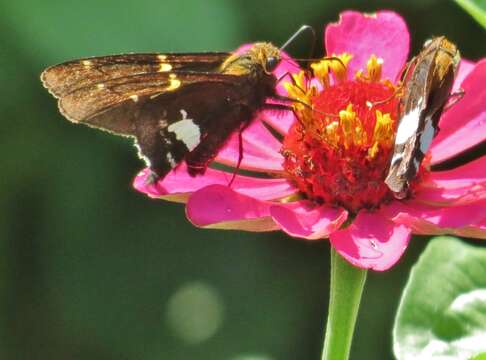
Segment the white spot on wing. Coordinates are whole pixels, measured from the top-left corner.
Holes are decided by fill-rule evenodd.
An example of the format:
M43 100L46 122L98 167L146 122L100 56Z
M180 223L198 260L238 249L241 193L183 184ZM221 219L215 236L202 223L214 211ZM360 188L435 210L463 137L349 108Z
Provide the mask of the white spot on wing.
M432 125L432 121L430 117L428 117L424 120L426 121L422 136L421 135L420 142L420 150L422 154L426 154L430 146L433 139L435 133L435 129Z
M406 143L409 139L415 135L418 129L420 116L420 107L416 107L414 110L406 114L401 120L398 127L395 142L395 144L402 144Z
M181 141L185 144L189 151L191 151L200 144L201 137L201 133L198 125L194 123L193 119L187 118L187 112L183 109L181 109L182 119L168 126L167 130L175 134L176 135L176 139Z
M171 167L172 168L176 167L177 164L174 158L170 152L169 151L166 155L167 160L169 163Z

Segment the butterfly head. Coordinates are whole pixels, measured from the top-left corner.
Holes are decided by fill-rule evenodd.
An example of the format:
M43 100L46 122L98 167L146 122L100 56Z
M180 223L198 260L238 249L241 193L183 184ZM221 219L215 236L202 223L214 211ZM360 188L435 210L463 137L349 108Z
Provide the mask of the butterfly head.
M231 56L222 64L221 71L227 74L240 75L257 74L262 72L270 76L280 62L281 58L280 50L271 43L262 43L264 42L254 44L244 52L234 54Z
M257 43L252 46L248 52L250 57L253 62L260 64L266 74L271 74L281 61L281 57L280 50L276 47L270 43Z
M440 78L444 78L448 72L452 72L456 76L459 65L461 58L460 53L456 45L451 42L444 36L441 36L430 39L425 42L423 51L426 55L429 52L433 52L437 53L435 61L438 73L436 74Z
M457 75L457 72L461 58L460 52L455 44L451 43L451 42L444 38L443 43L441 47L446 50L443 51L448 54L450 57L451 66L452 66L454 74Z

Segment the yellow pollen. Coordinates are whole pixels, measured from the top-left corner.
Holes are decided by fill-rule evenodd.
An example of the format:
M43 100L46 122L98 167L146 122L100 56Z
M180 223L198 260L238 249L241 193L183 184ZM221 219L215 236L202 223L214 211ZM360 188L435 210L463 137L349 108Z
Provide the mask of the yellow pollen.
M106 87L105 86L103 83L100 83L96 85L98 89L102 89Z
M379 58L374 55L371 55L371 56L367 63L367 70L368 78L370 82L379 82L381 79L382 70L382 66L384 62L382 58Z
M88 60L83 60L82 63L83 66L88 67L92 66L92 64L93 66L92 61Z
M165 55L158 55L157 58L162 62L166 60L167 58L167 56Z

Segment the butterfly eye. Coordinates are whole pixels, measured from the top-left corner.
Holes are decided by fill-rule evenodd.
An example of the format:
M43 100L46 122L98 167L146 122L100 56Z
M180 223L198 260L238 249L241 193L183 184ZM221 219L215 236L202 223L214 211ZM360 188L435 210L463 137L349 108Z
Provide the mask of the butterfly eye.
M276 57L272 56L271 56L267 58L265 66L265 70L268 72L272 72L276 68L279 63L280 59Z

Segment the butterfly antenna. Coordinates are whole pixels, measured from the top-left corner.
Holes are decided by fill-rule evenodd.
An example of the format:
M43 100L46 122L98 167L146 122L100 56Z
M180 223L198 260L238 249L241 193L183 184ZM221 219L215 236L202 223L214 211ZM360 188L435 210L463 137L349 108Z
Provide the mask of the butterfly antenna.
M280 50L284 50L287 47L298 37L303 33L306 32L310 32L312 36L311 50L309 58L310 56L311 58L314 53L316 42L316 35L315 31L313 27L309 25L304 25L298 29L280 48Z

